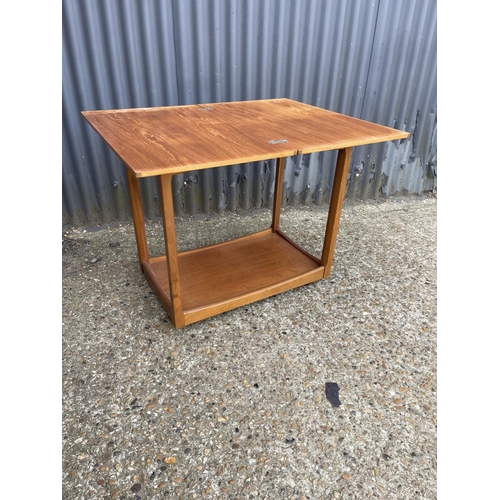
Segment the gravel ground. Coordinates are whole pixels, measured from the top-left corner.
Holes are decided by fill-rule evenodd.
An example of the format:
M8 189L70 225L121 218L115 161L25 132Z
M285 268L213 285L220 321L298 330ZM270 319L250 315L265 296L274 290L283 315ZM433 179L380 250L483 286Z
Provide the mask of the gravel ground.
M62 334L62 499L292 499L437 499L436 320L436 236L437 202L433 197L369 203L344 203L331 277L177 330L172 325L139 269L132 224L122 224L103 228L67 230L63 235ZM269 210L240 214L177 218L179 249L192 248L262 229L271 222ZM283 209L283 230L313 254L320 255L327 208ZM147 223L151 252L162 251L161 224L155 220ZM333 406L325 396L325 383L338 383L340 406Z

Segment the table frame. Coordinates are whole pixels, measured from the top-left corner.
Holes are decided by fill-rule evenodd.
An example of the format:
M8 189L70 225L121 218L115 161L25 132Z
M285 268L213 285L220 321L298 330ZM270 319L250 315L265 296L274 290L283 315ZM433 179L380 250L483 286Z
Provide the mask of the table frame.
M149 257L144 216L140 191L139 180L128 167L127 174L137 248L141 270L163 305L175 328L180 328L187 325L288 290L325 278L330 276L352 151L352 147L339 149L337 159L321 258L314 257L286 236L280 228L280 214L286 157L277 158L271 228L227 242L178 253L176 237L172 184L173 174L165 174L158 176L159 182L165 246L165 256ZM183 292L182 282L188 277L180 273L179 258L197 253L197 259L203 259L203 251L231 251L231 243L237 244L239 253L243 251L246 245L252 245L253 240L268 241L273 246L273 239L280 238L287 244L282 246L282 252L290 252L290 258L294 258L292 254L299 252L310 261L310 265L294 274L277 281L274 276L258 287L245 293L239 293L215 302L209 300L210 290L200 290L207 298L206 304L190 309L183 308L186 296ZM232 272L234 280L238 282L240 277ZM226 282L228 290L234 285L230 282Z
M141 270L166 310L175 328L181 327L285 291L328 277L331 270L352 150L355 146L408 138L408 133L285 98L135 109L86 111L81 113L126 165L134 227ZM218 244L181 252L177 248L172 185L173 176L184 172L276 159L276 174L271 226L265 230ZM338 153L321 258L311 255L284 234L280 227L280 214L286 157L336 149ZM165 244L165 256L149 256L139 178L158 177Z

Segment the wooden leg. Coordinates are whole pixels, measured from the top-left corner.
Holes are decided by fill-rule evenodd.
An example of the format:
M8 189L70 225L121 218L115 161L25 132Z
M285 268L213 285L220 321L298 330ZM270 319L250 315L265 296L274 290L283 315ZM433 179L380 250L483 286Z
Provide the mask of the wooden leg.
M160 186L165 244L167 269L168 273L170 295L171 309L171 318L175 328L179 328L185 325L184 313L182 308L180 282L179 272L174 213L172 189L172 175L160 175Z
M140 265L143 272L143 264L149 262L144 216L141 198L139 182L131 170L127 167L127 174L132 212L137 246Z
M276 164L276 170L275 185L273 207L272 225L271 226L273 232L276 232L279 227L280 213L282 198L282 191L284 175L284 170L286 158L278 158Z
M352 147L339 150L334 178L334 182L331 197L327 222L321 262L324 267L324 279L330 275L336 241L339 225L342 206L344 197L352 151Z

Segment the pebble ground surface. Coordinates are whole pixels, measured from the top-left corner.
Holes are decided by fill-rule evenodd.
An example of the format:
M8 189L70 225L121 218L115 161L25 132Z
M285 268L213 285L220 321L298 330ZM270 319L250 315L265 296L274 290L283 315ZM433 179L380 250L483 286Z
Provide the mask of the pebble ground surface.
M138 268L133 224L123 223L106 227L64 230L62 244L62 495L64 500L89 499L133 500L160 499L433 499L437 498L436 322L437 318L436 253L437 200L432 197L361 203L344 202L332 273L328 278L176 330ZM210 244L269 227L271 215L267 209L252 212L176 218L179 250ZM328 209L307 207L282 210L282 227L286 233L313 254L320 255ZM161 221L148 221L148 241L152 255L163 252ZM334 407L325 396L325 383L338 383L340 406Z

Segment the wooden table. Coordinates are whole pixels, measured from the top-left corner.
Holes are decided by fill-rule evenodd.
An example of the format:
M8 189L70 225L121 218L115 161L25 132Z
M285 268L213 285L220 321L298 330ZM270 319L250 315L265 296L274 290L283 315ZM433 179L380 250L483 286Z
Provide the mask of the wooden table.
M126 165L138 253L142 271L163 305L176 329L181 327L281 292L325 278L330 274L352 150L354 146L407 138L408 133L340 114L288 99L277 99L133 109L86 111L81 113ZM177 249L172 190L172 175L184 172L277 158L275 189L271 228L227 242L178 253ZM321 258L314 257L290 240L279 228L284 170L286 156L339 149ZM158 176L161 196L166 255L149 257L139 183L139 178Z

